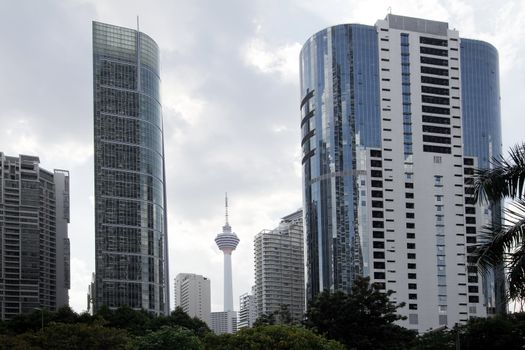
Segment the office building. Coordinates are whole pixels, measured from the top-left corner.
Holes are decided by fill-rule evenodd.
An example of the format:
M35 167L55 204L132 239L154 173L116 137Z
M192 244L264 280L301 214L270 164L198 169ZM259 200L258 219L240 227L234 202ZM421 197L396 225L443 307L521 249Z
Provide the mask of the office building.
M218 335L223 334L230 333L228 334L236 333L237 329L237 311L222 311L220 312L211 312L211 321L212 325L211 328L214 333Z
M304 253L303 230L303 213L301 209L283 218L278 227L272 230L264 230L255 236L254 242L255 262L255 300L257 311L257 316L267 315L286 307L290 313L291 318L298 322L302 321L305 307L304 280Z
M239 296L239 300L240 304L238 316L238 330L245 328L252 328L257 318L257 311L255 299L255 287L252 287L251 293L245 293Z
M62 306L68 305L69 299L68 292L70 288L70 250L68 234L69 212L69 173L64 170L48 171L40 167L38 157L23 155L16 157L7 156L0 152L0 320L8 320L19 314L32 312L36 309L44 309L55 311Z
M167 314L169 310L169 294L164 151L163 140L163 126L159 90L159 48L153 39L139 31L93 21L93 50L95 181L95 279L94 308L96 312L103 304L113 309L125 305L135 309L143 309L155 314Z
M301 93L301 114L305 224L307 251L307 298L311 299L322 290L350 291L355 275L368 276L386 290L394 290L393 301L407 303L399 312L408 318L400 324L409 328L423 331L445 325L450 328L475 316L482 317L502 307L500 279L482 278L474 266L468 266L469 256L481 226L499 218L499 207L477 206L471 198L473 168L489 166L489 160L501 152L498 52L493 46L485 42L463 38L446 23L389 14L373 26L346 24L327 28L313 35L303 46L300 57Z
M211 328L211 307L210 284L210 280L204 276L188 273L179 273L174 280L174 295L175 307L181 307L183 311L191 317L196 317L203 321Z
M239 242L239 238L237 236L232 230L228 220L228 199L226 194L225 199L225 224L223 227L223 231L216 236L215 241L219 249L223 252L224 260L224 307L224 311L233 311L232 269L231 260L231 254L236 248Z

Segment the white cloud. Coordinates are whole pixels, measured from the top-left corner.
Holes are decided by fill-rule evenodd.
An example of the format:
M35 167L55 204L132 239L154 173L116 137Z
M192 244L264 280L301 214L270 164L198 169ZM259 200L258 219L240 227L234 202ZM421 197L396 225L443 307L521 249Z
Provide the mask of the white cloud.
M256 37L249 41L242 53L246 64L254 67L264 73L276 73L280 78L289 83L297 84L299 71L298 62L301 45L297 42L275 47L269 44L259 37Z

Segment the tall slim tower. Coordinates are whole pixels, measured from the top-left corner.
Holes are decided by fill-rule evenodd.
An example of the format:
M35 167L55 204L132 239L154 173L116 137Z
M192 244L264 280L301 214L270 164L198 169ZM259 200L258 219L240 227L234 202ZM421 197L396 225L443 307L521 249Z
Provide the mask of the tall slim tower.
M113 309L125 305L137 309L143 309L155 314L168 314L169 304L165 177L162 115L160 101L159 48L153 39L139 31L93 21L93 54L95 177L95 228L96 272L94 296L94 308L96 312L103 304Z
M216 236L215 241L218 247L224 253L224 311L233 311L233 303L232 280L231 253L236 249L240 239L237 236L232 230L228 220L228 199L226 193L225 198L225 224L223 227L223 231Z

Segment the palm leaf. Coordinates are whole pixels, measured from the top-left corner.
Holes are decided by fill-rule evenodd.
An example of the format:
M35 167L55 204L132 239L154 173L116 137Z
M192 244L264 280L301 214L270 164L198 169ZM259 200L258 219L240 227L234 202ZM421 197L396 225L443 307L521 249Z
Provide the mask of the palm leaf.
M476 263L482 272L486 272L490 269L502 264L506 265L510 263L512 258L510 253L515 247L520 246L525 242L525 200L517 200L510 206L504 210L505 216L504 224L494 224L485 226L480 234L478 238L478 244L474 253Z
M504 159L503 157L493 158L491 162L492 169L478 169L475 173L475 190L474 197L482 202L487 201L498 201L505 197L515 199L525 198L523 191L525 184L525 142L512 148L509 152L509 159Z

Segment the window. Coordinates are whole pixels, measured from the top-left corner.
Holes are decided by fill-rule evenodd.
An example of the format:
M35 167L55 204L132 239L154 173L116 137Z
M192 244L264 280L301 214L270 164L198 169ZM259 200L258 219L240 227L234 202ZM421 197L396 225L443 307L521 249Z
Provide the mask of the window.
M415 249L416 246L415 243L407 243L407 249Z
M416 310L418 309L417 304L409 304L409 309L412 310Z
M410 259L416 259L416 254L414 253L407 253L407 258Z
M409 212L407 213L406 214L406 218L410 219L414 219L415 215L413 212Z
M409 283L408 285L408 289L414 290L417 289L417 284L415 283Z
M448 42L447 40L434 38L420 36L420 43L422 44L426 44L430 45L447 47L448 46Z
M380 238L378 239L384 238L384 232L380 231L373 231L373 238Z
M384 249L384 242L380 241L374 241L373 244L373 248L380 249Z
M407 266L408 269L416 269L416 264L414 263L408 263Z
M385 273L383 272L374 272L374 279L385 279L386 277Z
M412 300L417 300L417 294L411 293L409 295L409 299Z
M382 161L380 160L371 160L371 166L374 167L381 167L382 165Z
M422 111L425 113L429 113L446 115L450 115L450 109L448 108L437 107L424 105L422 107Z
M436 153L449 154L451 153L451 149L450 147L446 147L429 145L424 145L423 147L423 151L426 152Z
M434 164L441 164L442 162L442 157L440 156L434 156L433 159Z
M435 75L448 76L449 74L448 70L446 69L437 68L425 66L421 66L421 73L431 74Z
M423 115L422 118L423 122L438 124L450 124L450 118L444 117L440 117Z
M423 137L423 141L426 142L438 143L447 144L451 144L451 138L449 137L443 137L431 135L428 135L424 134Z
M424 103L428 103L444 105L448 105L451 103L450 102L449 98L444 97L440 97L427 95L422 95L422 102Z
M417 277L416 273L408 273L408 279L416 279L416 275Z
M435 175L434 178L434 186L442 186L443 184L442 182L443 176L439 175Z
M447 88L441 88L429 86L423 86L422 85L421 90L423 93L429 93L439 95L444 95L448 96L449 94L449 89Z
M405 188L413 188L413 183L407 182L405 184Z
M451 133L450 128L433 126L434 125L423 125L423 132L435 133L442 134L449 134Z
M431 57L421 56L420 58L420 62L422 63L435 65L444 66L448 66L448 60L444 59L433 58Z
M444 49L440 49L429 47L421 46L420 49L420 53L424 54L428 54L447 57L448 55L448 50Z
M414 203L407 202L405 205L407 209L414 209Z
M413 228L411 229L415 228L415 224L413 223L406 223L406 228Z
M384 252L380 252L376 251L374 252L373 253L373 257L376 259L383 259L385 258L385 254Z
M380 262L376 261L375 263L374 261L374 268L377 269L385 269L385 262Z
M448 79L438 78L427 76L421 76L421 82L425 84L429 84L438 85L447 86L449 85L449 81Z
M405 198L409 199L413 199L414 197L414 193L410 192L406 192L408 193L405 193Z
M415 239L415 233L407 233L406 235L407 239Z

